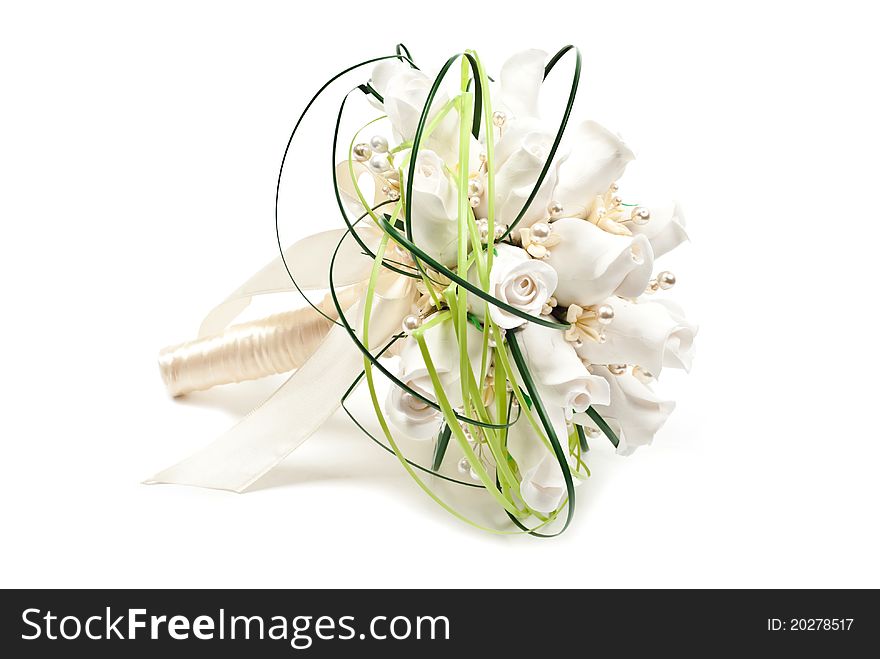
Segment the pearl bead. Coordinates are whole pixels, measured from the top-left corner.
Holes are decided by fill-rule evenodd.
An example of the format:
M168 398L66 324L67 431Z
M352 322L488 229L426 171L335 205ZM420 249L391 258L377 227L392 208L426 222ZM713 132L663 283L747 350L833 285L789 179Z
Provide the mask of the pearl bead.
M544 222L539 222L531 226L530 233L532 241L539 244L545 242L550 236L551 232L551 228L549 224Z
M390 188L390 190L387 194L387 195L390 199L395 201L399 199L400 198L400 194L398 190L394 188Z
M640 366L633 366L632 372L633 376L637 379L644 384L648 384L654 379L654 375Z
M626 372L627 368L626 364L608 364L607 367L610 373L617 376L622 375Z
M472 208L477 208L480 204L482 199L478 196L472 196L470 197L469 198L469 203Z
M556 219L562 216L564 209L562 205L557 201L552 201L548 204L547 209L548 213L551 219Z
M472 480L477 481L481 481L480 477L476 471L473 467L470 467L469 471L469 475Z
M676 283L676 279L675 275L671 272L667 271L663 271L657 275L657 283L659 287L664 290L667 290L673 287Z
M505 124L507 117L505 113L500 111L495 111L492 116L493 124L497 127L501 127Z
M391 169L388 159L385 155L379 154L375 154L369 159L368 164L369 169L378 174L381 174Z
M486 243L488 240L488 221L485 219L481 219L476 222L476 225L481 242Z
M600 431L595 428L587 426L583 426L586 435L590 438L596 438L600 435Z
M622 202L622 198L618 195L614 195L611 200L612 204L616 206L616 205L620 205Z
M471 178L468 183L468 196L481 196L484 189L483 184L480 178Z
M619 189L619 184L615 182L613 182L610 186L610 190L613 192L617 192Z
M380 135L374 135L370 140L370 145L373 151L377 153L387 153L389 147L388 142L386 138Z
M603 344L607 342L607 337L604 332L599 333L598 340L597 340L599 344Z
M486 152L480 152L479 155L479 160L483 163L487 162L488 157Z
M647 223L650 219L651 215L649 209L642 207L637 207L633 209L630 220L631 219L635 224L639 225L643 225Z
M358 143L353 148L353 155L356 160L362 162L368 160L372 155L372 150L368 144L364 143Z
M612 306L605 304L601 304L596 310L597 321L603 325L608 325L613 321L615 313Z
M413 331L418 328L421 324L421 320L418 316L414 315L408 315L403 319L402 324L402 329L408 333Z
M496 224L494 228L494 236L495 240L500 240L508 228L506 224Z
M458 471L463 474L469 472L471 468L469 462L466 457L462 457L459 461L457 465Z

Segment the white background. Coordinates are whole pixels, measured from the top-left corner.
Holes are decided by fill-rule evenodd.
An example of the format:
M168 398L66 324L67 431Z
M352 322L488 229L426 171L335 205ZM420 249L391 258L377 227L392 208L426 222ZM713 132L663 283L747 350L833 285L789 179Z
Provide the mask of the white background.
M0 386L0 586L278 586L878 587L878 376L877 323L878 179L877 18L867 3L743 2L720 7L709 3L469 2L437 3L22 3L0 11L0 203L2 295ZM621 184L637 197L636 181L685 204L692 241L660 262L680 276L675 293L701 327L696 365L690 377L669 377L662 385L679 399L679 407L653 446L624 459L597 445L591 482L579 490L577 520L558 540L488 536L455 521L426 498L393 460L338 416L248 495L138 483L211 440L270 392L277 380L226 388L180 403L165 395L154 360L160 346L191 338L203 313L275 254L272 215L275 175L289 130L307 98L329 76L353 62L391 52L404 40L422 68L435 69L453 52L476 47L491 71L514 49L577 44L585 66L575 115L594 117L623 134L640 157ZM296 157L299 172L326 172L334 100L324 105ZM301 218L301 234L330 227L336 218L328 186L303 189L314 212Z

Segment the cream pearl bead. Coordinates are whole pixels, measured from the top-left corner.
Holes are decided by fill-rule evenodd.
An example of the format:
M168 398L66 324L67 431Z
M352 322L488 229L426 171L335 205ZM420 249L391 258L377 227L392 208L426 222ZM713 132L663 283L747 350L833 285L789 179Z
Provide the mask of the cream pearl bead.
M386 156L381 154L375 154L368 160L368 168L375 173L381 174L392 168Z
M651 215L649 209L642 207L637 207L632 210L631 219L636 225L643 225L647 223L650 219Z
M551 228L549 224L544 222L538 222L531 226L530 231L531 240L534 242L539 244L544 242L551 236Z
M482 181L478 178L475 177L470 179L468 183L468 195L472 197L473 196L480 196L483 194L484 188Z
M362 162L368 160L372 156L373 152L371 148L368 144L364 143L358 143L353 148L353 155L355 160Z
M414 315L408 315L403 319L402 324L402 329L408 333L413 331L419 328L421 324L421 320L418 316Z
M488 219L481 219L476 221L476 225L481 242L487 242L488 238Z
M500 111L495 111L492 116L493 124L497 127L502 127L506 123L507 117L505 113Z
M603 325L608 325L613 321L615 313L613 307L604 303L596 309L596 316L599 323Z
M672 272L668 271L663 271L657 275L657 283L659 287L664 290L671 289L676 283L676 277Z
M622 375L626 372L627 368L626 364L610 364L606 366L610 373L617 376Z
M557 219L563 215L564 209L560 202L554 200L549 203L547 207L547 211L551 219Z
M370 140L370 146L374 152L379 153L387 153L389 147L388 142L386 138L380 135L374 135Z

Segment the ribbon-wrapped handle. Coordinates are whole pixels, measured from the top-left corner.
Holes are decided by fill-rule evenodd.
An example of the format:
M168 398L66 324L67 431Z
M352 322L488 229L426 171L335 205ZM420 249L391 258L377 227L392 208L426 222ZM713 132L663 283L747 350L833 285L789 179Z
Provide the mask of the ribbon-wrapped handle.
M328 294L317 307L326 317L309 307L281 313L257 320L230 326L222 332L163 349L159 355L159 365L162 378L170 394L176 397L195 391L206 390L218 385L252 380L297 369L305 363L321 343L338 317L335 305ZM355 302L364 290L359 284L338 292L342 306L346 308Z

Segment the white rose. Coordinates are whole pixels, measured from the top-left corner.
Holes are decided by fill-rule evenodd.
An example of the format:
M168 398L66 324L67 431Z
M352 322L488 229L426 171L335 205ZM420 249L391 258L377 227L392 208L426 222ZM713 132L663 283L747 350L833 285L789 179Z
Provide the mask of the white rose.
M457 258L458 212L457 189L445 171L443 161L435 152L428 150L420 150L416 162L411 202L412 233L415 244L430 255L447 266L455 266Z
M541 513L551 513L559 507L566 494L565 480L557 458L548 448L525 417L521 417L508 431L508 450L518 465L521 478L520 493L524 502L532 509ZM561 408L547 406L548 415L557 438L567 454L568 444L568 428Z
M457 408L463 404L459 361L460 349L452 319L449 319L424 331L424 339L443 390L452 407ZM386 409L390 422L401 432L416 439L430 439L436 436L442 422L442 413L393 384L386 399ZM400 361L396 377L433 402L437 401L434 388L417 341L411 337L406 339L400 353ZM478 380L482 357L482 334L469 323L467 334L467 350L474 377Z
M565 306L576 304L583 307L598 303L610 296L635 297L643 293L651 277L653 266L653 254L650 243L644 235L620 236L606 232L587 221L577 218L564 218L552 223L553 233L560 238L560 242L553 246L546 261L558 274L559 281L554 295L559 303Z
M560 164L558 175L558 183L553 193L553 200L561 204L567 217L577 217L586 218L591 210L596 196L604 194L612 183L621 177L628 162L634 159L634 154L618 137L594 121L587 120L580 124L569 135L570 151L565 161Z
M534 316L539 316L543 307L553 294L557 284L557 275L553 268L543 261L532 259L523 249L507 244L498 244L489 277L489 293L501 301ZM480 319L484 318L485 307L488 303L490 317L495 324L504 329L511 329L529 322L470 293L468 299L473 313ZM478 283L477 267L472 267L467 275L472 283Z
M606 342L584 341L577 353L593 364L631 364L640 366L657 376L663 367L678 368L689 371L693 360L694 342L697 326L688 322L681 309L675 303L664 300L654 300L636 303L614 297L603 301L614 309L614 319L605 329Z
M617 454L628 455L640 446L650 444L655 434L664 424L675 407L675 402L661 399L648 385L643 383L628 372L618 375L612 375L604 366L594 365L589 368L595 375L600 375L609 382L611 393L611 403L607 406L597 406L596 410L605 420L621 441L617 448ZM591 419L586 414L575 416L574 423L598 429Z
M562 408L567 418L571 418L572 412L584 412L593 404L608 405L610 398L608 382L601 377L591 374L578 356L572 344L564 339L564 331L532 323L528 323L516 336L533 378L539 387L539 391L547 407Z
M429 405L398 386L392 384L386 400L386 412L391 425L407 437L422 440L430 440L437 436L443 418L440 412ZM429 399L433 400L433 394L421 388L410 380L407 385Z
M649 240L655 259L668 252L689 239L685 229L685 222L683 214L679 205L674 202L658 207L650 207L650 219L645 225L639 225L632 223L628 226L634 234L643 235Z

